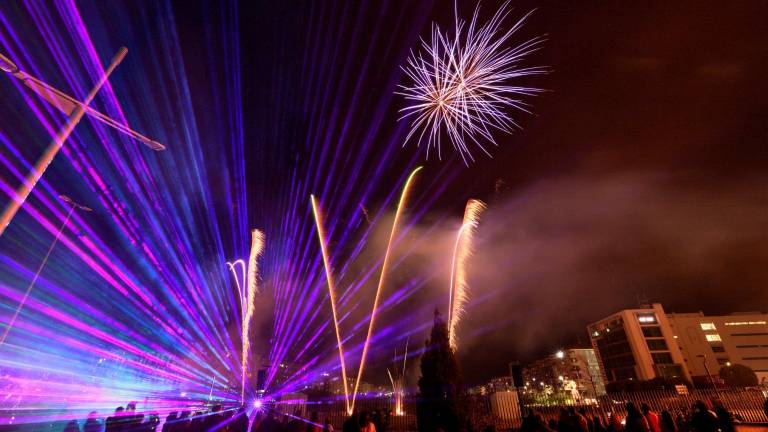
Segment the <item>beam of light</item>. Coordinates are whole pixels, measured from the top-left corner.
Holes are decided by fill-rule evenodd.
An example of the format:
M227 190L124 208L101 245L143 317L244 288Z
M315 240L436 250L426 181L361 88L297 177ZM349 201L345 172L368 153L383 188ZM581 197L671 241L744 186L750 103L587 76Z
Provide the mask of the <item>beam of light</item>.
M464 312L464 307L469 297L467 275L467 267L469 259L473 252L473 235L480 217L486 206L482 201L472 199L467 202L462 225L457 234L452 257L449 293L448 323L450 344L454 351L457 347L456 329Z
M255 299L258 292L258 287L257 283L258 277L258 259L264 251L264 234L256 228L252 231L252 241L248 264L247 279L247 290L245 298L245 312L242 324L242 375L241 404L244 400L245 386L245 378L247 367L248 353L250 349L250 341L249 334L250 324L253 317L255 306Z
M400 110L402 119L411 118L410 129L405 141L416 138L418 146L427 135L427 158L430 150L435 147L441 159L441 137L446 136L467 165L475 159L468 144L473 144L490 157L486 144L497 145L493 135L494 130L510 133L519 126L509 114L510 109L531 113L523 98L542 92L539 88L521 86L517 81L522 77L547 73L543 67L521 67L522 63L528 55L540 49L544 38L534 37L513 47L508 47L508 41L521 27L531 12L525 15L506 31L500 28L509 13L507 0L488 22L478 28L479 3L468 26L456 16L453 35L443 31L433 23L430 43L422 39L422 53L412 53L402 69L411 81L409 85L401 85L396 93L404 96L408 105Z
M397 227L406 203L412 183L416 175L423 167L419 166L411 172L404 185L401 194L396 211L382 266L378 284L375 295L367 333L365 341L363 345L363 349L352 398L351 408L353 412L359 386L364 372L364 368L375 324L375 320L379 302L387 271L392 245L396 237Z
M351 416L352 410L349 399L349 393L345 359L336 306L337 300L327 248L325 232L320 210L314 195L310 195L311 204L315 221L317 234L320 245L329 293L334 327L337 340L338 352L341 369L346 410Z
M159 30L167 44L138 44L135 50L143 55L130 65L130 73L143 79L116 83L123 61L97 94L104 118L88 107L83 108L95 127L75 126L54 159L68 158L66 166L50 165L10 223L1 240L0 324L8 323L70 208L53 200L64 184L80 195L89 194L102 208L93 223L75 210L0 350L0 366L6 379L0 385L0 393L14 397L0 400L0 410L13 409L22 422L44 421L41 417L77 416L82 409L112 410L130 400L148 400L148 407L166 410L209 398L237 404L240 375L239 338L240 313L234 334L228 332L223 319L238 310L238 301L225 272L211 270L211 263L223 263L225 250L247 251L248 225L235 223L247 219L247 208L236 186L244 183L241 158L229 156L242 146L235 113L242 110L235 81L240 69L236 65L237 47L226 36L223 49L200 53L212 64L219 64L227 78L227 93L214 88L218 121L198 128L190 95L206 92L207 86L191 86L178 62L180 47L168 1L153 3L150 23L144 28L154 41ZM72 0L60 0L52 8L30 2L0 15L0 44L31 76L58 76L57 82L81 102L106 71L109 61L100 61L105 31L119 39L133 38L118 18L109 26ZM0 194L11 198L78 104L30 78L9 80L27 107L0 134ZM145 150L128 139L138 138L107 118L126 126L129 118L160 135L163 141L177 142L176 151L161 158L147 158ZM236 184L214 199L211 192L212 172L220 173ZM227 22L206 22L207 34L231 34L232 15L225 13ZM39 125L45 137L38 152L29 143ZM129 16L124 5L113 4L107 16ZM201 144L215 140L226 144L214 150ZM218 199L231 204L222 214ZM124 96L119 103L114 92Z
M53 241L48 249L35 274L28 286L20 302L10 320L6 325L6 327L2 337L0 340L0 347L4 344L8 335L13 327L18 316L21 310L24 306L33 288L44 268L50 256L58 242L67 224L78 205L73 203L70 208Z
M11 197L10 201L0 217L0 236L2 235L41 177L85 113L85 107L91 103L97 93L104 85L111 74L126 56L127 50L124 46L114 56L109 66L88 94L82 104L75 107L64 126L59 130L43 154L38 160L23 182Z

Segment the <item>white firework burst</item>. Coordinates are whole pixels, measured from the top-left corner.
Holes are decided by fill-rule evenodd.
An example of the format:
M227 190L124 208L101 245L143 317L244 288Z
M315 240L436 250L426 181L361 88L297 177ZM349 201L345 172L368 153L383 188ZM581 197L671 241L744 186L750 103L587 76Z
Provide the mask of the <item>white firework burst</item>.
M404 96L410 105L400 110L402 119L411 118L410 130L404 142L416 137L418 146L426 136L428 158L430 149L435 147L441 160L441 137L447 136L466 164L474 160L470 146L474 144L490 157L486 144L497 145L492 132L497 130L509 133L519 126L510 115L509 111L516 110L530 113L523 98L541 92L541 89L514 84L517 78L547 73L547 69L542 67L522 67L521 64L529 54L540 49L544 37L535 37L510 48L508 41L523 25L532 12L525 15L505 32L501 27L509 13L507 1L485 25L478 27L479 4L469 24L456 18L453 37L433 23L430 42L422 40L422 53L411 53L403 70L413 83L400 86L397 93Z

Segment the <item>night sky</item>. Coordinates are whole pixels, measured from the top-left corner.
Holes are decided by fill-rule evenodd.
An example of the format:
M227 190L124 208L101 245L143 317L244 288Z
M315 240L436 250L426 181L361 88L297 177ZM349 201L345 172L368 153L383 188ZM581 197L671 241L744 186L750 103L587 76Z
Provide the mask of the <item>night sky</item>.
M768 46L764 43L768 6L763 2L718 3L714 2L588 2L580 3L546 2L514 2L515 13L537 9L525 30L526 35L547 34L548 43L532 60L553 70L534 82L549 91L533 101L535 116L521 116L524 130L511 136L501 136L493 160L483 158L468 168L446 160L458 173L434 210L460 213L464 198L478 195L491 205L477 261L487 261L472 287L486 300L467 313L465 335L473 347L460 351L467 379L474 382L505 371L507 360L534 358L562 347L588 344L585 325L620 308L633 307L643 300L662 302L669 311L720 313L766 309L768 274L768 185L764 169L768 166L768 105L765 75L768 70ZM429 21L450 22L450 8L412 3L404 13L414 15L412 25L421 25L420 36L428 35ZM244 29L245 45L279 36L263 36L262 25L276 25L271 11L245 8L243 13L261 24ZM394 22L391 10L399 11L403 3L393 2L383 15L363 17L363 26ZM412 34L405 29L390 34L394 43L412 44ZM244 53L246 63L263 64L259 49ZM297 12L286 6L277 16L290 17ZM465 16L472 12L473 2L459 6ZM427 163L427 170L437 171L441 164L434 160ZM496 3L484 1L483 11L494 10ZM330 17L324 31L333 32Z
M416 278L421 284L382 313L382 344L374 354L370 381L385 382L383 367L408 336L416 347L425 339L435 309L445 306L446 255L467 199L480 198L490 206L478 229L477 251L469 271L472 297L460 330L459 357L468 384L505 374L510 360L530 360L561 348L588 344L585 325L621 308L633 307L643 300L663 303L667 311L719 313L767 309L768 263L768 84L767 3L762 1L721 2L683 1L615 2L514 1L513 19L536 9L516 40L546 34L544 48L530 56L527 65L549 67L550 73L525 81L547 91L528 100L534 114L515 113L522 130L496 135L499 146L467 167L455 155L424 161L423 148L402 144L408 123L397 119L405 100L393 93L404 78L399 68L434 22L449 27L453 19L452 2L241 2L236 6L215 1L127 2L76 1L103 60L123 43L132 51L113 85L133 126L169 142L188 139L175 98L188 98L196 124L198 153L176 151L174 163L150 162L169 204L195 213L177 229L191 233L189 244L203 273L218 271L219 259L246 255L249 227L262 226L278 246L266 255L263 278L267 287L278 286L292 257L311 261L294 280L309 282L324 294L318 252L308 246L314 235L306 198L310 190L327 200L329 225L339 227L330 240L339 261L352 256L339 285L358 283L364 288L346 305L351 318L365 316L374 282L360 277L378 261L387 233L375 223L367 232L362 207L387 221L394 206L392 198L412 166L425 165L411 228L397 249L401 264L393 271L391 295ZM0 109L0 131L17 142L31 135L40 146L23 149L28 158L40 151L47 136L44 128L18 126L35 117L20 112L18 91L4 80L0 89L9 99ZM121 186L120 173L106 168L110 188L141 221L164 217L153 213L156 207ZM139 252L117 252L143 283L163 285ZM46 60L43 38L27 47L51 83L69 89ZM81 175L59 160L47 174L52 184L82 184ZM91 223L94 230L116 245L130 246L102 210L102 217ZM179 51L168 57L152 57L163 49L164 25L175 28ZM325 334L312 349L332 365L334 341L326 321ZM87 196L94 187L80 185L70 192L97 209L101 201ZM171 254L171 236L155 239L146 231L149 245ZM20 1L0 4L6 17L24 16ZM144 110L149 100L169 100L159 116ZM167 62L183 66L187 88L171 85L178 77ZM502 3L485 0L479 17L486 20ZM44 251L45 238L24 262L31 269ZM17 247L24 235L37 235L30 218L28 231L13 233ZM459 15L470 17L475 3L459 2ZM282 226L296 220L294 235L280 237ZM241 138L242 155L227 145ZM199 198L198 187L209 190L210 197ZM184 171L185 178L177 183L173 173ZM206 171L199 184L191 174ZM242 171L227 168L243 161ZM94 149L96 161L108 157ZM91 130L81 132L86 146ZM328 309L318 296L316 307Z

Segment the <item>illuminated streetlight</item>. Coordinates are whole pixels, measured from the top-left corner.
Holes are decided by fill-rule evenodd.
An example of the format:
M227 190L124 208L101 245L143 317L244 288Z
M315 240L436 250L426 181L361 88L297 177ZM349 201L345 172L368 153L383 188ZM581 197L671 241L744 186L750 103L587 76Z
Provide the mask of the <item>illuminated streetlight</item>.
M125 57L127 53L127 48L123 47L115 54L106 70L82 102L19 69L18 65L0 53L0 69L16 78L46 101L68 116L67 121L52 139L42 156L40 157L17 190L11 195L11 199L0 217L0 235L2 235L9 224L29 195L66 140L85 114L100 121L141 142L154 150L165 150L163 145L142 135L137 132L88 106L95 97L97 93L105 84L112 73Z
M555 353L557 359L563 359L565 356L565 354L563 350L560 350Z

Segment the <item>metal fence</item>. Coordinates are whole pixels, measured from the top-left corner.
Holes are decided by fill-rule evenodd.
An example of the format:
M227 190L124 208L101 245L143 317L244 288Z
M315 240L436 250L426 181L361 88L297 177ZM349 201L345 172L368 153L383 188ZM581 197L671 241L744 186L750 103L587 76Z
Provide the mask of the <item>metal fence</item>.
M565 406L574 406L579 409L583 408L591 418L595 416L605 419L613 412L623 417L626 415L626 402L632 402L638 407L643 403L647 403L656 413L667 409L672 415L689 413L694 402L701 400L711 407L716 400L721 401L726 408L733 413L736 418L746 422L768 422L764 408L764 404L766 400L766 392L758 389L740 389L700 389L690 390L682 395L674 391L645 391L609 394L598 398L596 403L587 403L567 405L546 405L530 403L523 398L521 405L527 409L534 409L547 421L551 419L557 419L560 409Z
M537 403L516 392L504 392L480 396L470 396L466 401L466 414L474 430L481 430L491 424L498 430L507 430L519 427L525 411L532 408L546 421L557 418L561 408L572 407L583 409L590 418L597 416L605 420L613 413L625 417L627 402L633 402L638 406L645 402L656 412L667 410L675 416L679 413L689 413L693 403L700 399L710 405L717 399L738 419L745 422L768 422L764 408L767 392L756 389L697 389L689 390L687 394L679 394L674 391L645 391L626 393L616 393L600 397L587 403L559 404L547 404ZM317 413L321 422L329 421L338 431L347 417L343 401L309 401L305 408L306 417L310 417L312 413ZM417 430L416 415L416 397L407 397L403 402L404 415L388 417L388 430L396 432L413 431ZM356 404L357 411L378 412L382 415L393 410L392 398L359 398Z

